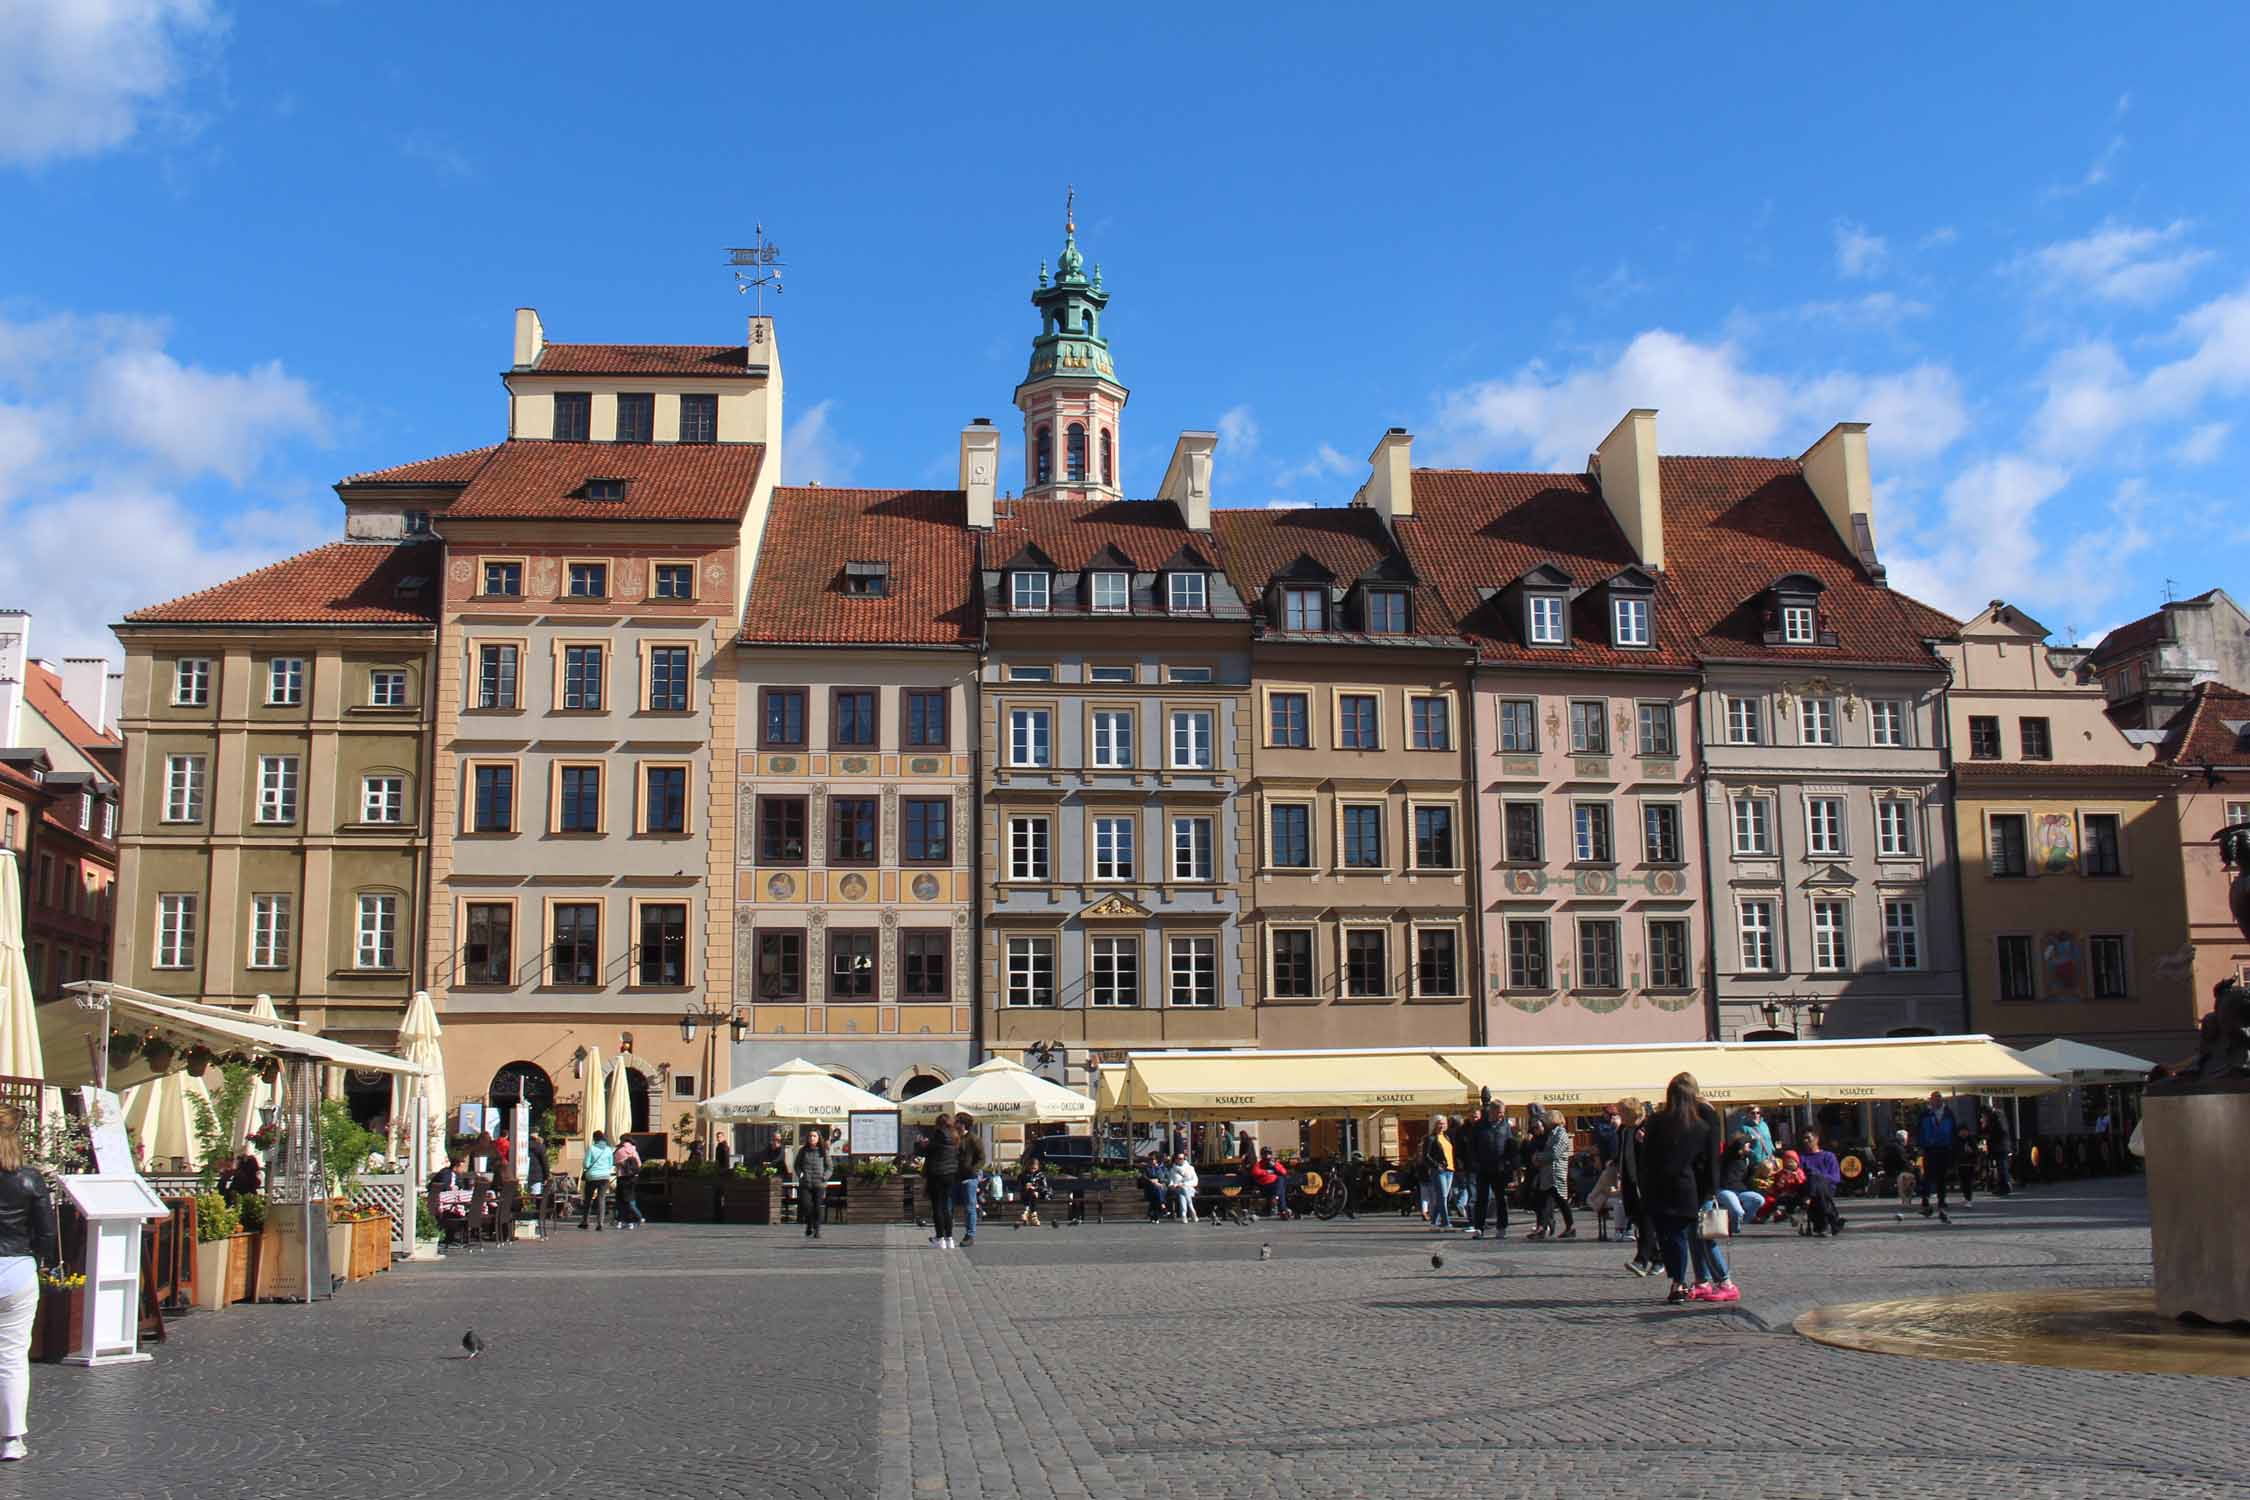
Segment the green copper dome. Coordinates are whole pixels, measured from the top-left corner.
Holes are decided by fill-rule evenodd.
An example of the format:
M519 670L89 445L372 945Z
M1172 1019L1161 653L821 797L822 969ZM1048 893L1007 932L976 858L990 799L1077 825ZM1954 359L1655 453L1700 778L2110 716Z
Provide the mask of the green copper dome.
M1053 377L1090 377L1116 382L1116 374L1101 323L1108 298L1098 266L1089 282L1084 255L1076 244L1074 220L1066 215L1066 239L1050 282L1045 261L1041 262L1038 284L1030 299L1042 314L1042 331L1035 337L1029 366L1022 385Z

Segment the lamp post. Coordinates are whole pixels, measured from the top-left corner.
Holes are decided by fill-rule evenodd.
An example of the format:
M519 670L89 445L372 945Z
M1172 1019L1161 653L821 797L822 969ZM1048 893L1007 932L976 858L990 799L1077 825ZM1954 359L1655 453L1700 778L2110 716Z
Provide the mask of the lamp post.
M692 1044L702 1031L704 1042L702 1085L707 1098L710 1094L720 1027L724 1024L732 1043L739 1044L747 1034L748 1023L740 1009L705 1005L684 1013L680 1022L681 1040ZM708 1155L712 1146L712 1122L701 1117L698 1122L701 1139Z

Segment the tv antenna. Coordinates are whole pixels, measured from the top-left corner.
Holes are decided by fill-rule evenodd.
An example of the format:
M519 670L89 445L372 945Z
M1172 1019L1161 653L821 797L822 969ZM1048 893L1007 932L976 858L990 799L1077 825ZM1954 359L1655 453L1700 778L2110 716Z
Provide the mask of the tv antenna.
M781 270L784 264L779 257L778 248L765 237L762 223L755 226L756 243L749 247L730 247L728 265L732 267L738 294L756 293L756 315L763 316L763 300L768 288L777 296L784 290Z

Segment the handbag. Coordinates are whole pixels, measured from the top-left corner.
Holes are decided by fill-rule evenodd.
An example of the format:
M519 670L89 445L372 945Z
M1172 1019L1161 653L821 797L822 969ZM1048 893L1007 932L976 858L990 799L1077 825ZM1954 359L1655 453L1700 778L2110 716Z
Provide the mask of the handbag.
M1724 1206L1714 1203L1704 1206L1698 1217L1698 1232L1701 1238L1707 1241L1728 1238L1732 1232L1728 1213Z

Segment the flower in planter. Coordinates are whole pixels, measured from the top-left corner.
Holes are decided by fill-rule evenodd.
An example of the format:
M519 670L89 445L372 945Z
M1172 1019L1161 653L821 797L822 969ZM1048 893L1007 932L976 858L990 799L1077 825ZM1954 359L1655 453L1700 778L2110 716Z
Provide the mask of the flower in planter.
M265 1083L272 1084L279 1081L282 1069L281 1058L269 1055L260 1066L260 1076Z
M116 1033L111 1036L108 1045L109 1062L112 1069L120 1069L130 1063L140 1050L142 1038L129 1033Z
M45 1287L57 1290L82 1290L86 1284L86 1277L81 1273L61 1272L43 1269L40 1273L40 1282Z
M212 1049L205 1045L199 1043L190 1047L183 1057L183 1064L187 1072L193 1077L202 1077L215 1059Z
M177 1047L170 1040L152 1033L142 1048L142 1055L153 1070L160 1074L169 1071L177 1055Z

